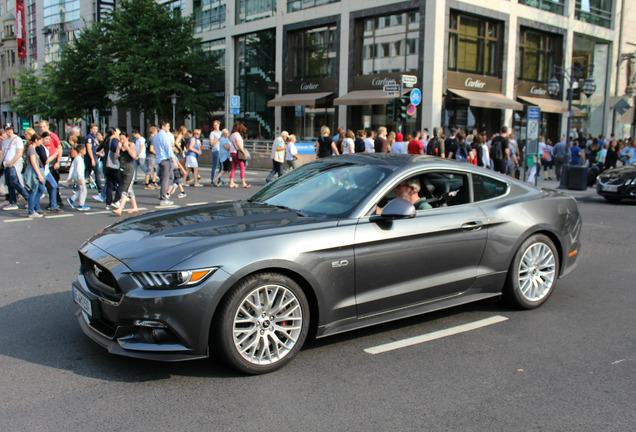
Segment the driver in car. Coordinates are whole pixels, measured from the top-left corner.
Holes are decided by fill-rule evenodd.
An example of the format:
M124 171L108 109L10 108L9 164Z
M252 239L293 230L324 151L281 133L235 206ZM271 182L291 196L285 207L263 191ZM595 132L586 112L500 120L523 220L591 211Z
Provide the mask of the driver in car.
M419 194L421 187L420 181L417 177L413 177L398 184L394 190L397 198L401 198L409 202L415 206L416 210L430 209L433 207L428 203L426 198L421 198ZM382 214L382 208L378 206L376 210L376 214Z

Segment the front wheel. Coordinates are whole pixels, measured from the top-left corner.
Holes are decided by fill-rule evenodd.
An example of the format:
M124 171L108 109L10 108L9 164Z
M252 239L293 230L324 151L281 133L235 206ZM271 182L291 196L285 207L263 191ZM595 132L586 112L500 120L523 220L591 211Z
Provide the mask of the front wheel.
M516 253L509 270L506 282L504 295L516 306L523 309L532 309L538 307L546 301L554 289L559 273L559 263L556 248L551 239L541 234L536 234L525 240Z
M283 367L295 357L303 344L309 330L309 307L305 294L296 282L286 276L276 273L259 273L241 280L230 292L222 305L213 325L213 336L226 362L232 367L244 373L253 374L269 373Z

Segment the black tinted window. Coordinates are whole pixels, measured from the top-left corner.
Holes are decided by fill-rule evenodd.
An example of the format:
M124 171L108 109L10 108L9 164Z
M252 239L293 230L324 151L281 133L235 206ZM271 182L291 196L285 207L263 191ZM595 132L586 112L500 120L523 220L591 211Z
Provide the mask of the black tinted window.
M505 194L508 188L507 184L501 181L488 177L476 174L471 175L473 179L474 199L475 202L491 199Z

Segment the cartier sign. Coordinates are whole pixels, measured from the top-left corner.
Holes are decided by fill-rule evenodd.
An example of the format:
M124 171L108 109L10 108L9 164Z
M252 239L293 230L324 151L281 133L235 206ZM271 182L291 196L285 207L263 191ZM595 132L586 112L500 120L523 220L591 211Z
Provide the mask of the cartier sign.
M397 85L401 83L401 78L403 74L398 72L399 73L389 73L373 75L355 76L353 78L353 90L383 90L385 85Z
M545 98L550 98L547 89L547 84L543 84L524 81L517 81L517 96L527 96Z
M502 80L494 77L448 71L447 74L447 85L449 88L462 89L474 91L493 92L497 93L501 92L502 86Z
M328 92L334 92L336 89L336 82L335 78L316 78L318 79L302 80L295 80L287 81L285 87L286 87L285 94L294 93L305 93Z

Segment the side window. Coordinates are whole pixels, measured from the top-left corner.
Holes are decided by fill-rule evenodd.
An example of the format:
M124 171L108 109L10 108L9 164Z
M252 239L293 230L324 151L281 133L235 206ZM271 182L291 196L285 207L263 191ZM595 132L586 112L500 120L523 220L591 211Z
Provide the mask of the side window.
M482 201L494 198L505 194L508 189L508 185L504 182L485 176L477 174L472 174L474 197L475 202Z
M377 213L390 201L398 196L411 202L415 205L417 210L421 210L465 204L470 201L469 194L469 182L468 177L465 173L449 172L439 172L427 172L409 177L400 181L377 205Z
M464 173L450 172L428 172L419 176L422 187L421 196L426 198L433 207L439 207L459 205L468 203L470 201L468 176Z

